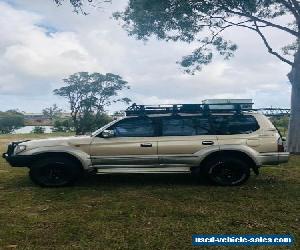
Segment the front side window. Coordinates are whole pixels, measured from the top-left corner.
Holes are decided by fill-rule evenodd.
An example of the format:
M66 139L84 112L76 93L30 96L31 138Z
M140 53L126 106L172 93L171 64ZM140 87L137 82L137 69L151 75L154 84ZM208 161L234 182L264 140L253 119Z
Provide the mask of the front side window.
M243 134L248 134L253 132L259 129L259 126L256 120L253 116L249 115L217 115L212 117L212 121L216 134L222 135Z
M186 136L201 135L205 135L209 134L210 130L210 128L209 123L207 118L199 117L183 117L177 116L179 117L167 117L162 119L162 136Z
M152 120L148 118L130 118L121 121L113 126L111 129L114 130L115 136L118 137L148 137L155 136L155 132L154 125Z

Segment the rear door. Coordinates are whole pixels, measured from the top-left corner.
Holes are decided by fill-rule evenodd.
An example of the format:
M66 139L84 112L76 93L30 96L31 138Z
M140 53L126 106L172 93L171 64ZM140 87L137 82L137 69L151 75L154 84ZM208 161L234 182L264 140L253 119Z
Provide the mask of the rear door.
M263 131L261 131L258 123L255 118L251 115L235 115L229 114L231 115L213 115L212 118L213 123L217 136L220 147L222 148L223 145L227 146L234 145L246 145L256 150L256 151L260 151L261 145L266 142L267 144L267 140L264 142L260 139L262 139L260 135Z
M176 116L165 117L161 118L161 135L158 140L158 155L160 164L193 164L198 158L197 152L209 147L218 147L218 143L216 137L211 130L209 121L208 117L200 116Z
M145 117L133 117L122 120L111 127L106 129L114 131L115 136L111 138L102 138L100 133L99 137L95 137L91 145L91 156L93 165L153 165L158 164L157 149L157 140L155 124L151 118Z

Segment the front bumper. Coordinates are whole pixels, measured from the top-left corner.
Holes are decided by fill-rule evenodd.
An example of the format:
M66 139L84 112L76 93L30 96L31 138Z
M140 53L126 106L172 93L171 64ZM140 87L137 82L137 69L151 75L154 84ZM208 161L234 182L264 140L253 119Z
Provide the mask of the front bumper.
M21 143L29 141L30 140L26 140L22 141L12 142L8 145L7 150L7 152L2 154L2 156L11 166L16 167L25 167L29 166L33 159L33 156L29 155L15 155L14 152L16 146Z
M258 158L260 162L260 165L277 165L279 164L288 162L289 156L290 155L289 152L276 152L272 153L263 153L259 154Z
M29 155L10 155L6 153L3 153L2 157L13 167L29 167L33 160L33 156Z

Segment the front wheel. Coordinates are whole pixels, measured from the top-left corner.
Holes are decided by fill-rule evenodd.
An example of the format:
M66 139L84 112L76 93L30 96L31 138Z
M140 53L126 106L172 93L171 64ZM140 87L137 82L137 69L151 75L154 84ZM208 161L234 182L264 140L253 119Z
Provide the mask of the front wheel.
M240 185L244 183L249 179L250 175L250 169L247 163L241 159L232 157L222 157L213 159L206 163L204 167L204 171L209 180L213 183L217 185L226 186L235 186Z
M70 159L62 157L49 157L45 158L42 158L36 161L30 169L29 174L30 177L33 182L41 186L48 187L55 187L66 186L72 184L76 180L77 180L80 175L81 171L81 166L76 162Z

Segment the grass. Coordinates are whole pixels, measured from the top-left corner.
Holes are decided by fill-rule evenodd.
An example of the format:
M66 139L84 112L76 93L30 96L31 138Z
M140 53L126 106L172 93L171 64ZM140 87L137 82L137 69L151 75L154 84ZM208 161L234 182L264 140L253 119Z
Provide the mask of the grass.
M183 249L194 249L191 245L191 236L196 233L269 234L292 234L297 239L293 249L300 249L299 239L300 217L300 157L292 157L289 163L276 167L266 167L261 169L261 174L257 177L253 175L246 185L239 187L217 187L199 183L188 175L124 175L86 176L74 187L52 189L39 187L32 184L27 175L28 170L24 168L12 168L1 158L0 163L0 249ZM11 140L22 139L29 137L46 137L50 135L12 135L8 136L0 136L0 152L5 151L5 143ZM257 249L286 249L277 247L257 247ZM220 247L220 249L232 249L230 248Z

